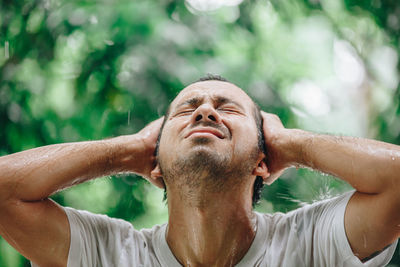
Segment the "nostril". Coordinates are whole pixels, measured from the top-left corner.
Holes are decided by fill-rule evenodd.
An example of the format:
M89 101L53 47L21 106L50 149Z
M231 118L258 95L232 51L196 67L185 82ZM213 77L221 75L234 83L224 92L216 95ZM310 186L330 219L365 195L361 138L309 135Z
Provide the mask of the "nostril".
M213 121L216 121L216 119L213 115L209 115L208 118Z
M198 121L202 119L202 115L198 115L197 117L196 115L195 121Z

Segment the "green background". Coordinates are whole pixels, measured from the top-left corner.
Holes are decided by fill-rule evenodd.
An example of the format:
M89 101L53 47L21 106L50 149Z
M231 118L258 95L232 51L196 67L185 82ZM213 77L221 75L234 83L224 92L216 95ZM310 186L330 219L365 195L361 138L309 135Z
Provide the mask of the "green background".
M316 132L372 138L400 145L399 74L400 2L396 0L379 1L323 0L219 1L134 0L130 1L74 1L54 0L32 1L2 1L0 7L0 156L48 144L100 139L137 132L146 124L164 114L169 103L183 87L208 73L220 74L241 87L266 111L278 114L287 128L300 128ZM63 205L125 219L132 222L138 229L167 221L167 211L162 199L163 192L136 175L119 175L95 180L64 191L54 196L55 200ZM274 185L264 188L262 201L256 209L263 212L289 211L305 204L339 194L350 189L347 184L335 178L305 169L289 169ZM29 266L28 261L21 256L0 237L0 266ZM391 265L400 267L400 255L397 249Z

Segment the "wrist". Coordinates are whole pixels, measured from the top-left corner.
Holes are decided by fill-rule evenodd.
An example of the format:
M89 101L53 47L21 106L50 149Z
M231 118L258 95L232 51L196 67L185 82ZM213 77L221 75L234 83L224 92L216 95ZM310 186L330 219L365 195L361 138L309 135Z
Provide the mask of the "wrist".
M315 134L303 130L297 129L287 129L288 132L286 136L286 150L285 148L286 153L285 158L288 163L289 167L296 167L305 166L312 167L308 156L308 152L313 143L313 141Z
M143 151L143 141L139 136L135 135L126 135L117 137L107 140L110 145L110 149L108 155L109 160L108 161L109 164L114 171L115 172L137 172L137 168L135 168L135 165L140 164L140 160L141 156L139 155L140 151Z
M275 153L273 153L275 157L279 163L280 168L287 168L296 166L300 165L302 161L303 147L302 142L303 144L303 138L304 134L301 130L295 129L288 129L284 128L275 138L272 143L273 144L272 149Z

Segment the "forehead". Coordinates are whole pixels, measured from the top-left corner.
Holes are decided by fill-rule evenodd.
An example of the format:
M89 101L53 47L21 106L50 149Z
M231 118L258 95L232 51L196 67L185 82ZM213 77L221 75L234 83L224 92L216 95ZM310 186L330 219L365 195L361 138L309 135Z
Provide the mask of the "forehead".
M236 102L247 108L251 108L253 106L253 102L247 94L241 89L232 83L220 81L200 81L192 84L183 89L173 101L171 105L172 110L177 105L191 98L200 98L209 99L207 98L215 99L223 97Z

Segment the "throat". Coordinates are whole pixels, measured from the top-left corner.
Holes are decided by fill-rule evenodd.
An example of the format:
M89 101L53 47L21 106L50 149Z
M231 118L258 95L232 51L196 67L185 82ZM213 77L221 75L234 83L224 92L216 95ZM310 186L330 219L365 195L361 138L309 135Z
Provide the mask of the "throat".
M166 235L167 242L171 250L179 262L184 266L234 266L242 259L249 249L255 237L257 229L257 222L256 215L251 211L239 211L237 208L231 215L226 212L215 213L202 209L192 209L189 211L181 211L182 218L178 213L170 217Z

